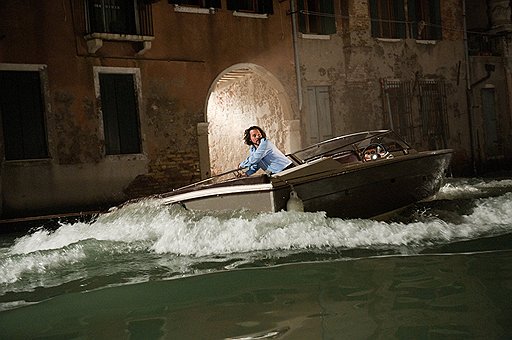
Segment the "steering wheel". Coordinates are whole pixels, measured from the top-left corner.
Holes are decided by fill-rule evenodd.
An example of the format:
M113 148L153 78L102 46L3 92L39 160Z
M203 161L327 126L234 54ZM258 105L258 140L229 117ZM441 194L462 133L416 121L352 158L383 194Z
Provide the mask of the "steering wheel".
M379 143L372 143L363 149L362 154L361 152L362 157L361 157L364 162L373 161L382 158L386 158L389 154L389 153L383 145Z

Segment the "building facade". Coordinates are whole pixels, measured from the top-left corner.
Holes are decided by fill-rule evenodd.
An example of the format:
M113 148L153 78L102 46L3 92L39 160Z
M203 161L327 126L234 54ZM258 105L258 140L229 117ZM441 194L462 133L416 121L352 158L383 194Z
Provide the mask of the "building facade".
M243 130L252 124L261 125L278 147L287 153L336 135L369 129L394 128L418 149L455 148L453 173L464 175L493 163L503 164L510 160L511 134L510 66L508 46L510 27L510 1L506 1L410 0L361 1L329 0L244 0L110 0L20 1L5 0L0 3L0 101L1 209L3 218L84 210L111 206L136 197L163 192L236 167L248 151L242 140ZM482 21L482 10L489 14Z

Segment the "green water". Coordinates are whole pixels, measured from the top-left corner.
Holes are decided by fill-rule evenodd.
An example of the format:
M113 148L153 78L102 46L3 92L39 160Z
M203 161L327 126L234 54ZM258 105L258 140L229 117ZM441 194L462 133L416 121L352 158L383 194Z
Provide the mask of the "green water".
M512 250L482 253L385 257L321 263L300 263L267 268L235 270L178 279L143 283L61 295L40 303L4 312L0 316L0 333L9 338L56 338L197 339L254 338L276 334L283 339L488 339L506 339L512 336Z
M99 216L90 223L80 222L33 230L24 234L4 234L0 240L0 339L512 339L512 180L455 179L447 183L435 200L416 205L387 221L330 219L321 213L289 213L255 214L244 211L209 213L189 211L162 206L158 201L145 201Z

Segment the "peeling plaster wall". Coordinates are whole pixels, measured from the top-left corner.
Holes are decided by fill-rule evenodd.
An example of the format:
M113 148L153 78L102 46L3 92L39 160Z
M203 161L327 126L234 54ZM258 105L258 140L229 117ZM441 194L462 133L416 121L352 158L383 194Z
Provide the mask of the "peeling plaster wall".
M304 51L302 61L303 81L305 86L311 86L324 85L331 86L332 108L334 115L336 133L344 133L359 129L383 128L380 80L386 78L408 80L413 80L417 77L443 79L453 86L457 86L458 98L464 100L463 83L456 84L459 75L458 61L463 62L463 46L461 42L440 42L435 45L421 45L412 40L403 40L395 42L386 42L372 41L373 47L350 47L348 52L340 47L340 42L326 41L309 41L303 38L302 45ZM338 50L339 54L334 52L322 53L317 51L334 51ZM320 49L319 44L327 45ZM335 37L330 40L339 40ZM336 59L332 54L338 55Z
M405 81L414 81L420 79L436 79L445 81L447 92L447 108L450 127L449 145L461 155L462 162L467 162L467 150L469 143L467 120L465 86L465 66L460 1L442 1L443 40L433 42L424 42L411 39L378 39L371 37L368 6L367 2L350 2L347 9L349 18L337 18L338 33L326 39L315 39L315 37L298 37L301 63L302 84L305 90L310 86L329 86L332 121L335 135L370 129L390 128L385 125L382 94L380 83L381 79L397 79ZM418 100L414 97L412 101L416 140L414 145L421 150L429 147L427 140L421 136ZM303 140L309 140L307 125L311 103L306 102L301 116L302 122Z
M284 115L277 91L265 79L254 73L250 73L243 78L233 81L226 85L218 85L211 94L208 104L209 140L212 174L218 174L236 168L241 161L248 155L248 147L243 140L244 130L253 125L259 126L267 133L267 137L280 149L285 153L285 137L282 132L286 130L284 126Z

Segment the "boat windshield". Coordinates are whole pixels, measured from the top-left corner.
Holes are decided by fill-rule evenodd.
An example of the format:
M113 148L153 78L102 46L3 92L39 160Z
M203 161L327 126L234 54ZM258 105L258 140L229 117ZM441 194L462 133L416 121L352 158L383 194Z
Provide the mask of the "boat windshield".
M375 131L369 131L341 136L318 143L296 152L288 156L298 163L304 163L322 157L330 157L349 152L355 152L360 155L363 150L373 144L382 145L388 152L402 151L406 153L412 148L397 134L391 130L379 130Z

